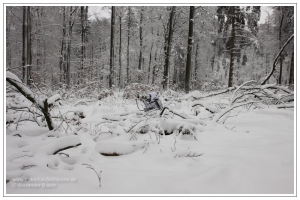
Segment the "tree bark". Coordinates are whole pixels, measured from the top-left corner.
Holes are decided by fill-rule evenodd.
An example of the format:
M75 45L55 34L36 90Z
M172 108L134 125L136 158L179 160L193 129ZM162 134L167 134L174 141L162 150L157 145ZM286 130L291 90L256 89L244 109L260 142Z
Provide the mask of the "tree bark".
M143 50L142 52L143 48L143 34L142 36L143 32L142 24L143 22L143 7L141 7L140 16L140 20L139 35L140 49L139 62L138 69L141 70L142 68L142 60L143 54L142 56ZM139 76L139 82L140 80L141 76L140 78Z
M120 32L119 39L119 85L118 83L119 87L120 89L121 87L121 80L122 64L122 60L121 58L122 54L121 56L122 44L122 19L120 15L119 18L120 23L119 32Z
M30 83L30 78L31 60L31 27L30 10L30 6L23 6L23 19L22 38L22 58L23 74L23 78L25 85L29 85Z
M110 43L111 41L110 50L110 66L109 83L109 88L112 89L113 83L113 75L114 59L114 41L115 25L115 6L112 6L111 17L111 36Z
M131 8L129 5L128 10L128 18L127 31L128 29L127 36L128 40L126 41L128 42L127 47L127 60L126 75L126 83L129 84L129 59L130 51L129 53L130 47L130 36L131 20Z
M279 29L278 39L279 41L279 49L281 49L282 45L281 31L283 23L284 15L283 11L283 7L279 7L281 11L281 17ZM278 84L281 84L282 82L282 64L283 62L282 57L280 54L279 61L280 67L278 80Z
M198 53L199 49L199 44L198 42L196 46L195 59L194 74L195 84L197 81L196 82L197 78L198 74L197 75L198 67L198 62L197 61L198 55L199 51Z
M189 30L187 54L186 70L185 81L185 91L187 94L190 90L190 83L191 71L191 67L192 49L194 40L193 40L194 22L194 18L195 6L190 6L189 26Z
M231 46L230 61L229 74L228 87L232 87L233 83L233 74L234 58L234 54L235 38L235 7L233 7L232 18L231 23L232 27L231 34Z
M167 46L164 46L165 56L165 60L163 85L163 89L167 90L169 86L169 72L170 60L169 62L170 56L172 42L173 32L173 21L174 15L176 8L176 6L172 6L170 14L169 23L169 28L167 42Z
M294 84L294 52L292 52L290 63L290 68L289 81L289 85L290 85Z

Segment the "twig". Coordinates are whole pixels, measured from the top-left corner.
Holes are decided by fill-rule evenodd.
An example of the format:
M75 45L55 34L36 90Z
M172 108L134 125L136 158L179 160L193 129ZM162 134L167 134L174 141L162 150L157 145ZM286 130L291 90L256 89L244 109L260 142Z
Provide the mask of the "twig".
M86 165L86 167L93 170L97 175L99 183L99 189L101 186L101 172L103 171L100 171L99 175L96 171L91 165L87 164L83 164L81 165Z

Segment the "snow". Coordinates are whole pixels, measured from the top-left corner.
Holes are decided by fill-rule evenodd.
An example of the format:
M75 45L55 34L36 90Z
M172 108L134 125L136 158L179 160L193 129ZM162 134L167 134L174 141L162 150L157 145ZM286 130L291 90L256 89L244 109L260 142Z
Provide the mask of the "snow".
M47 100L48 104L54 104L56 101L61 99L61 96L58 94L53 95L52 97L48 98L48 102Z
M9 71L6 71L6 78L9 78L19 82L22 83L22 81L14 74Z
M184 98L181 102L174 103L162 102L174 111L190 116L190 119L184 119L166 110L163 116L159 117L159 111L152 111L146 114L138 110L135 101L107 97L99 101L95 101L86 105L79 105L75 107L70 102L54 107L53 114L68 113L67 118L72 119L76 111L84 113L85 118L79 120L80 124L70 124L54 132L29 121L19 123L18 128L14 123L7 126L5 135L6 141L6 178L7 182L5 191L7 195L53 194L120 195L192 195L198 196L215 195L239 195L243 196L252 195L291 195L295 194L294 186L295 182L294 121L294 108L280 109L271 105L259 109L252 106L249 110L243 106L236 107L231 114L240 113L235 117L229 117L224 124L215 122L216 117L225 112L226 108L215 116L203 108L197 117L193 112L192 106L194 102ZM201 99L201 103L207 106L221 101L219 96ZM228 105L232 94L222 94L222 98L226 98ZM101 170L101 187L96 173L100 174ZM59 152L58 150L73 146L77 146ZM92 166L95 171L88 168L87 164ZM59 97L57 94L53 100ZM22 137L13 136L18 134ZM168 133L159 135L163 132Z

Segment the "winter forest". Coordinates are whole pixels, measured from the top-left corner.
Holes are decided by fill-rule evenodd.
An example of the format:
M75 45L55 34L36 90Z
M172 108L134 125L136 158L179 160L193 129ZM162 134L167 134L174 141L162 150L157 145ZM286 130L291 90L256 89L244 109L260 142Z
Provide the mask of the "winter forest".
M294 37L295 5L281 6L203 6L199 4L194 6L85 6L5 6L6 119L5 154L6 195L54 194L139 195L147 194L170 195L186 194L200 196L209 194L214 195L247 194L292 196L296 193L295 182L294 87ZM263 8L267 16L262 19Z

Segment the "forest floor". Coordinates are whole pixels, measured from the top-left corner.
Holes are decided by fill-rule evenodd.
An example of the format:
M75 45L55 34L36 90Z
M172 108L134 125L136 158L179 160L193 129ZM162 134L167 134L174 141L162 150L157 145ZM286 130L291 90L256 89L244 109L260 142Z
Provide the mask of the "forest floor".
M280 109L271 105L264 105L260 107L253 107L242 106L234 110L224 124L213 121L214 115L202 107L197 109L199 113L197 116L191 106L193 102L187 99L179 102L163 100L163 104L168 106L177 112L190 117L190 119L184 119L167 111L160 117L157 111L152 111L147 114L139 111L134 100L126 100L121 97L121 92L98 101L89 101L85 99L63 102L63 106L58 104L52 113L67 113L65 120L70 119L69 123L62 126L59 130L50 132L46 127L39 127L36 123L28 121L12 124L6 128L6 191L7 195L16 194L90 194L102 195L106 194L161 195L182 195L186 194L194 196L239 194L243 196L249 194L268 195L293 195L295 182L295 161L294 108ZM223 94L202 100L208 105L227 104L231 94ZM75 111L84 115L82 119L74 117L74 112L67 111ZM139 108L144 107L139 101ZM64 150L65 147L77 146ZM167 135L158 134L163 132Z

